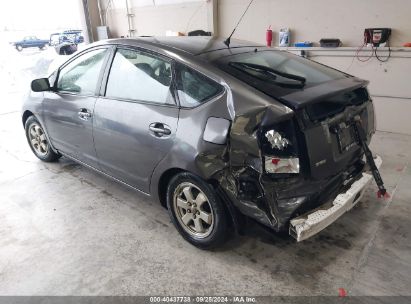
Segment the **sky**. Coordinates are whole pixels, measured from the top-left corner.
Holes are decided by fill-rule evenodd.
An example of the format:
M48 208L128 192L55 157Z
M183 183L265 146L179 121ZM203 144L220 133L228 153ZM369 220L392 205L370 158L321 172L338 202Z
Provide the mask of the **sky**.
M80 10L81 0L8 0L3 2L2 0L0 12L0 31L9 30L15 30L28 32L33 31L55 29L71 29L80 27Z

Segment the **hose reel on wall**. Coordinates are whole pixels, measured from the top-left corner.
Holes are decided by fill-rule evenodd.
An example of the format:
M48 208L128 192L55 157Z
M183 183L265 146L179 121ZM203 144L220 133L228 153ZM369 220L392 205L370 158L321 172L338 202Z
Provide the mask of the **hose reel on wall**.
M357 50L356 56L359 61L364 62L370 60L374 56L381 62L387 62L391 56L391 48L389 44L389 39L391 35L391 28L368 28L364 30L364 42L362 46ZM365 46L371 47L371 55L365 59L360 59L359 52L363 50ZM384 46L388 46L388 55L383 59L378 53L378 48Z

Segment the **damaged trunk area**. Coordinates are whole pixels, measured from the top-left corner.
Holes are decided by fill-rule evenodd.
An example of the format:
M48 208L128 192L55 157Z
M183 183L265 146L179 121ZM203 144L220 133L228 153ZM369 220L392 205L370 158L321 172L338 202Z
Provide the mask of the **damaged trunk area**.
M374 109L366 88L367 82L352 78L345 78L317 86L281 97L280 101L293 110L282 112L275 106L267 106L255 109L244 114L236 116L232 123L229 139L229 166L220 178L221 185L233 204L244 214L277 231L289 229L290 220L322 208L358 182L364 177L365 163L362 158L364 154L353 126L355 117L360 119L368 143L375 130ZM363 192L354 194L352 201L358 201Z

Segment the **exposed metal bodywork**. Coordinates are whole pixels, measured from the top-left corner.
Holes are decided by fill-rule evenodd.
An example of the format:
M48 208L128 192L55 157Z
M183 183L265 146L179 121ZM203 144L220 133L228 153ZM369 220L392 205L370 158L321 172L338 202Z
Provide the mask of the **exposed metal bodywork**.
M303 114L303 105L310 104L334 94L365 87L367 82L351 77L319 87L315 86L294 94L275 98L223 71L213 62L217 59L235 53L265 48L248 43L232 42L229 50L220 39L206 37L191 37L183 39L175 38L116 39L94 44L89 47L106 47L111 50L101 77L101 86L94 96L81 97L53 92L37 93L31 92L23 107L23 121L28 112L34 113L44 127L54 149L159 200L163 200L164 188L163 179L176 169L189 171L216 185L234 217L237 211L275 230L287 229L290 219L315 208L339 194L349 178L353 183L365 168L361 160L362 153L358 147L354 147L344 156L333 155L334 136L329 130L335 123L349 119L352 115L360 113L367 126L367 133L370 137L374 131L373 108L370 100L360 107L347 108L343 113L317 124L309 124ZM194 108L179 107L178 95L174 94L175 104L163 106L122 102L104 97L105 84L115 47L120 45L145 49L186 65L206 75L223 86L225 90L213 99ZM264 172L264 157L261 145L262 137L273 125L291 120L298 129L297 135L302 173L284 178L274 178ZM149 124L160 121L168 126L172 134L160 138L152 136L148 130ZM91 109L91 119L80 121L76 115L80 107Z

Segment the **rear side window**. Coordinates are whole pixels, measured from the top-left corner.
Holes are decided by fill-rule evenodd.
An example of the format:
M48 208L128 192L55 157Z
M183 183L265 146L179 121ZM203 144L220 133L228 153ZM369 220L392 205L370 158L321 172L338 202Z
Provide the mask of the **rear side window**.
M178 77L177 82L177 89L180 105L184 107L195 107L205 102L223 92L223 87L219 84L200 73L183 65L179 64L177 68L177 73Z
M150 53L143 52L139 50L122 49L118 49L112 64L106 90L106 97L116 99L122 99L149 102L159 104L174 104L170 89L171 82L172 78L171 63L160 57Z

